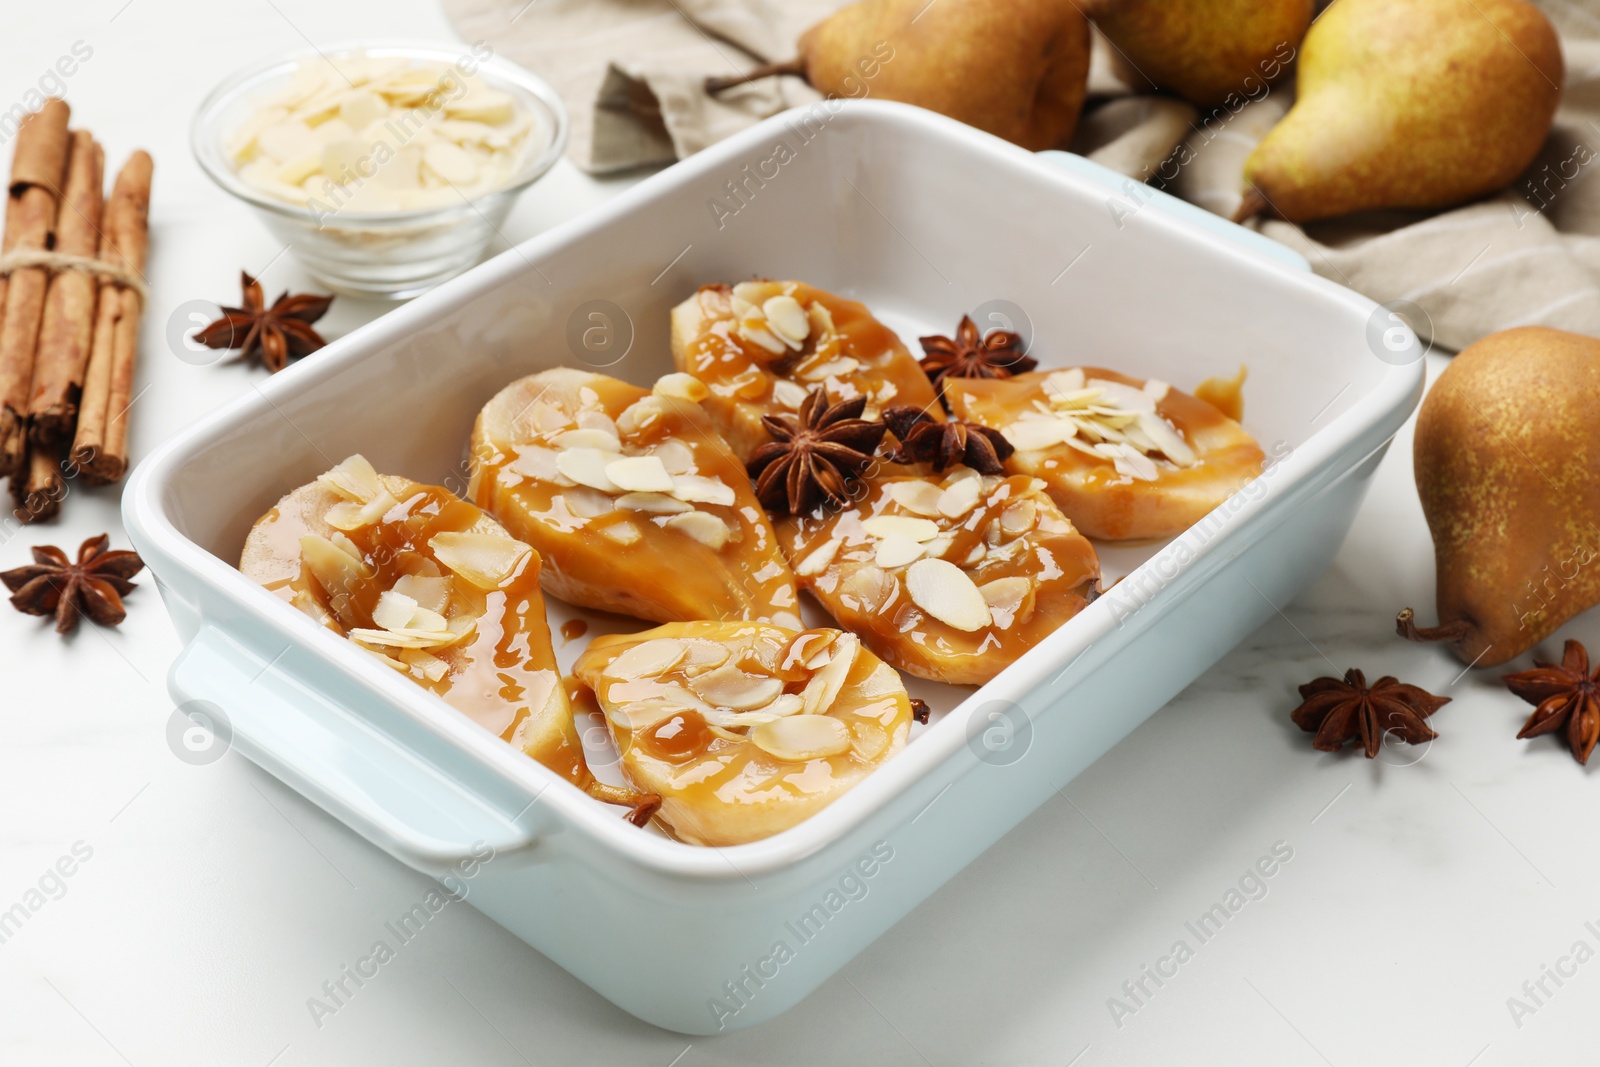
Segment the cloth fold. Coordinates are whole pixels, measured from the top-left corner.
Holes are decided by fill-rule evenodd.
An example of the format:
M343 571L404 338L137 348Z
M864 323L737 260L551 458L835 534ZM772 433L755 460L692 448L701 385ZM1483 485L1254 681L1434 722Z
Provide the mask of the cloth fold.
M1542 155L1510 189L1486 200L1443 212L1380 212L1300 226L1275 219L1249 224L1307 256L1314 270L1381 303L1403 301L1422 309L1412 327L1440 348L1458 349L1495 330L1537 323L1600 337L1600 181L1592 173L1600 168L1600 17L1570 0L1533 0L1551 17L1562 37L1567 73L1562 106ZM572 115L571 158L593 174L611 173L680 160L783 109L820 99L799 78L783 77L737 87L713 99L703 92L704 78L792 57L797 36L846 0L442 0L447 14L466 40L480 40L551 81ZM1293 101L1293 73L1241 109L1202 115L1186 103L1159 94L1137 94L1115 73L1105 41L1097 33L1090 74L1091 99L1071 148L1131 177L1148 181L1217 214L1230 217L1239 204L1243 161Z

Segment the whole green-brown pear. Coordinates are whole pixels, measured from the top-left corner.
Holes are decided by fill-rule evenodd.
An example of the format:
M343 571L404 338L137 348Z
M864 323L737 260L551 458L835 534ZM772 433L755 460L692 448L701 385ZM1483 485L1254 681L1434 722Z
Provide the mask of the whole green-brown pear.
M1232 95L1241 101L1260 97L1270 83L1287 70L1312 19L1313 0L1101 0L1089 13L1111 43L1118 71L1129 84L1170 90L1204 109L1225 104Z
M1507 187L1533 160L1543 144L1560 98L1564 67L1558 35L1544 14L1526 0L1337 0L1313 24L1301 44L1295 105L1253 152L1245 164L1246 199L1238 219L1269 209L1291 222L1304 222L1380 208L1434 209L1460 204Z
M800 35L795 59L761 67L738 77L708 79L707 90L713 94L754 79L777 74L799 75L825 96L892 100L927 108L1035 151L1060 146L1070 139L1086 96L1090 49L1088 20L1073 0L862 0L835 12Z
M1459 353L1425 396L1415 429L1414 464L1416 483L1435 547L1439 626L1419 629L1407 608L1399 617L1400 633L1415 640L1448 641L1458 658L1481 667L1504 663L1540 642L1567 620L1600 602L1600 340L1544 327L1524 327L1492 334Z

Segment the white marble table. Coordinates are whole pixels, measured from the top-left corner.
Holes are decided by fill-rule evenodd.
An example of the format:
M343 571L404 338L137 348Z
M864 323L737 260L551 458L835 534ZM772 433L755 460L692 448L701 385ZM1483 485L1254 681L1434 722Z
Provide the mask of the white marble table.
M1591 849L1600 790L1555 741L1515 742L1524 706L1442 654L1395 641L1389 619L1407 602L1432 615L1431 549L1411 482L1409 431L1397 441L1332 572L793 1012L756 1031L693 1041L633 1021L468 907L445 911L335 1015L314 1023L306 1002L430 885L234 754L196 768L168 749L165 671L178 646L150 583L129 599L129 621L116 632L88 626L69 642L9 611L0 613L7 690L0 704L0 912L22 901L40 904L0 945L0 1063L101 1065L427 1063L680 1065L766 1063L1433 1065L1575 1063L1592 1042L1600 977L1600 860ZM430 0L81 0L12 6L0 44L4 108L78 40L94 50L66 87L77 117L105 140L112 166L138 145L157 158L150 315L136 416L135 456L259 378L260 370L192 366L168 354L165 317L186 299L232 297L239 267L261 273L270 295L307 280L253 219L205 181L186 151L187 120L203 92L239 64L306 45L366 36L446 37L450 31ZM1444 736L1426 750L1386 751L1379 761L1318 754L1287 718L1298 682L1350 666L1397 674L1455 699L1434 720ZM521 202L507 234L526 238L613 192L565 165ZM59 524L0 544L0 566L17 565L35 539L71 546L107 528L123 544L113 492L77 491ZM1221 930L1202 943L1188 928L1273 849L1289 857ZM341 299L325 323L338 336L383 310ZM1192 950L1181 966L1161 962L1181 939ZM1600 618L1567 629L1600 643Z

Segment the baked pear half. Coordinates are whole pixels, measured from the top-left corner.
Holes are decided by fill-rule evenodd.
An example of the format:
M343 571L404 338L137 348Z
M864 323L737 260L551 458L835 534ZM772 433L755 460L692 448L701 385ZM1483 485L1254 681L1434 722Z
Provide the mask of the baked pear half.
M866 395L868 419L890 405L913 405L942 420L943 415L926 374L895 333L874 318L863 304L827 293L801 282L760 280L705 286L671 312L672 349L676 367L702 381L710 392L702 404L740 459L746 459L769 438L761 423L761 416L796 412L811 391L821 386L836 403Z
M1041 481L1026 475L985 475L960 465L942 476L895 473L866 479L854 507L833 512L823 506L808 515L784 517L778 523L780 541L802 583L843 627L860 635L876 655L909 674L946 683L978 685L988 681L1086 606L1098 592L1100 566L1094 547L1055 506Z
M547 592L573 604L654 621L753 620L799 628L797 589L768 519L755 498L743 467L697 404L706 388L685 374L668 374L651 391L604 375L562 367L520 379L499 392L480 413L472 434L470 496L542 555L542 581Z
M1004 462L1008 470L1042 479L1059 508L1087 537L1111 541L1163 538L1183 532L1262 472L1265 453L1243 428L1212 405L1159 381L1135 379L1103 368L1085 367L1047 372L1029 372L1005 379L945 379L945 394L955 418L1000 430L1016 451Z
M637 634L601 636L578 658L574 673L595 695L621 756L621 770L633 786L663 798L656 818L677 840L709 846L735 845L762 839L794 826L848 791L902 748L908 736L912 714L910 700L897 673L864 647L855 635L831 629L793 630L759 623L689 622L669 624Z
M539 580L540 556L476 507L439 487L377 473L363 457L355 454L311 483L291 491L251 528L238 569L322 625L345 638L597 799L630 806L630 819L643 826L660 800L597 781L590 772L552 647Z

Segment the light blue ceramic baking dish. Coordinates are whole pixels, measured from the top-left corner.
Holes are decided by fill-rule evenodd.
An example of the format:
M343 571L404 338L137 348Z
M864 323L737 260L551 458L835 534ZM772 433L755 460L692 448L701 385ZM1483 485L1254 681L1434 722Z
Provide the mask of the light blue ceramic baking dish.
M396 858L444 879L474 905L628 1012L671 1030L703 1034L760 1023L796 1003L1312 582L1335 556L1381 453L1421 396L1422 366L1378 358L1367 340L1376 305L1217 223L1150 199L1133 212L1111 209L1119 190L1091 167L1043 158L922 110L871 101L784 114L675 166L601 208L520 246L343 339L179 435L136 469L125 495L125 519L187 646L170 673L173 696L223 708L239 749ZM459 487L465 440L477 409L508 380L555 364L612 362L609 372L645 383L669 367L667 310L703 282L759 275L800 278L864 300L904 335L950 331L961 314L982 308L1029 332L1044 364L1095 362L1192 388L1201 378L1250 365L1245 422L1277 462L1212 516L1172 542L1106 551L1107 570L1126 580L981 690L918 686L937 708L901 755L826 811L784 834L739 848L701 849L638 830L348 644L310 624L233 570L248 525L286 491L357 450L382 469Z

